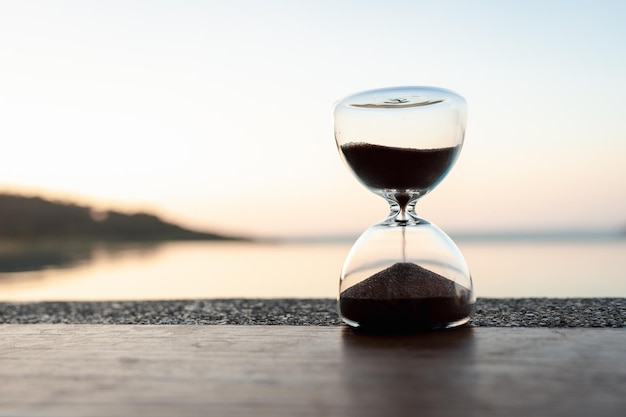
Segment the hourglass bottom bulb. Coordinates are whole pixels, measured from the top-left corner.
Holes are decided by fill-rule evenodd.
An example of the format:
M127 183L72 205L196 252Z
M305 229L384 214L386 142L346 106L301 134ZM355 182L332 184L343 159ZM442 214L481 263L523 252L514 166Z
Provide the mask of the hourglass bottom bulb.
M468 322L474 307L474 298L471 290L443 276L410 262L398 262L341 292L339 298L339 310L342 317L348 324L365 329L428 329L452 327Z

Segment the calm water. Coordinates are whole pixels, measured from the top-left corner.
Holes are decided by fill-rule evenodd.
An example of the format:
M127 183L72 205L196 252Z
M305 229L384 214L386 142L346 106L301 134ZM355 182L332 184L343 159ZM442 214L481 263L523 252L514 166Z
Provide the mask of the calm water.
M232 242L173 242L149 245L128 244L83 246L73 245L40 245L25 247L6 244L0 246L0 301L83 300L119 300L254 297L264 298L285 297L336 297L340 268L352 243L263 244ZM626 239L610 240L586 241L462 241L458 244L469 263L478 297L626 297Z

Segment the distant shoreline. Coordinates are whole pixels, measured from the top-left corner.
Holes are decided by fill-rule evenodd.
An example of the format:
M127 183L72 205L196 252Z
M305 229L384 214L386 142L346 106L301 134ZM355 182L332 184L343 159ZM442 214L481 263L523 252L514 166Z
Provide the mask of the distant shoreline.
M446 233L456 242L519 242L523 241L538 242L564 242L587 241L613 241L626 240L626 233L618 230L578 231L574 230L564 231L503 231L481 232L454 232ZM265 239L259 237L258 241L263 242L292 243L351 243L357 240L360 234L348 235L350 234L343 235L298 236L292 237L281 237Z
M611 231L601 230L603 231L579 231L574 230L570 231L546 231L524 232L484 232L462 233L451 234L451 237L456 240L471 240L475 241L479 240L492 241L519 241L523 240L536 241L562 241L617 240L626 239L626 233L617 230Z

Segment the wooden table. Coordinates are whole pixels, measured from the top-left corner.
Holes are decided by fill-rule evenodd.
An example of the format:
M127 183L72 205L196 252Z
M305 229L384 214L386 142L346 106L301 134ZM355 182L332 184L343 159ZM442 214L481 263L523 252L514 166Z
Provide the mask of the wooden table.
M0 325L0 416L409 416L626 416L626 329L546 329L465 328L412 335L362 335L343 327L281 326L225 326L49 325Z

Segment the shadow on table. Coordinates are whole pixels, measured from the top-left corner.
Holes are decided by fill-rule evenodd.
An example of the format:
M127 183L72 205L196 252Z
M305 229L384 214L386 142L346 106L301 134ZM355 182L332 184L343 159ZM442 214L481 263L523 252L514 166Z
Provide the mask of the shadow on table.
M475 375L474 369L476 346L473 327L467 327L410 334L373 334L356 332L348 327L342 331L342 372L346 391L351 398L350 404L359 404L352 415L367 415L374 409L381 410L381 405L391 415L429 415L440 412L461 413L468 403L462 400L468 394L467 388L473 384Z

